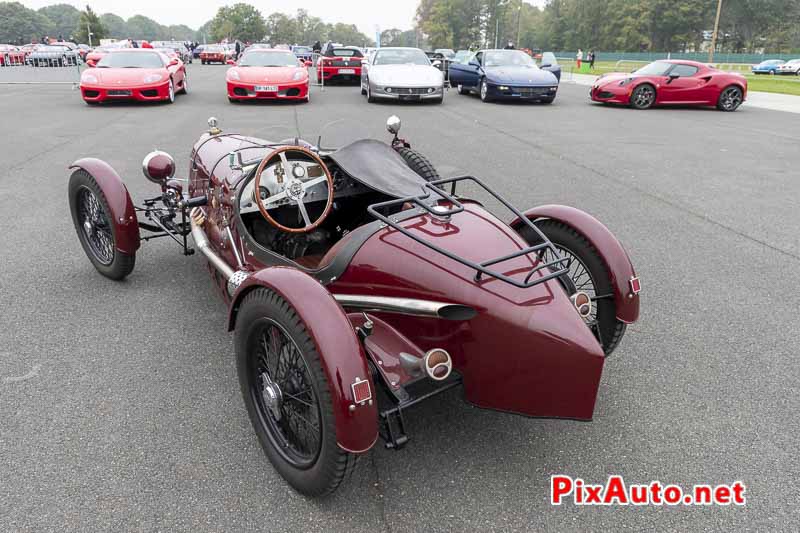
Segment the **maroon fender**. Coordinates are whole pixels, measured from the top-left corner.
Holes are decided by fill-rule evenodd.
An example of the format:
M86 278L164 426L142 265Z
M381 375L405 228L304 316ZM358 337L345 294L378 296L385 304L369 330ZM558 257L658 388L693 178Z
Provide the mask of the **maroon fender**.
M627 253L620 242L605 225L587 213L572 207L561 205L544 205L529 209L523 213L531 221L544 218L560 221L573 228L582 235L597 249L610 273L615 300L617 320L627 323L634 323L639 317L639 296L632 291L630 280L636 276L633 266ZM519 229L522 221L516 218L510 225L515 229Z
M106 198L110 209L118 251L128 255L133 255L140 246L140 236L137 216L130 196L124 183L118 174L108 163L96 158L84 158L74 162L69 168L74 169L79 168L90 174L98 184Z
M244 295L255 287L265 287L275 291L291 304L306 325L314 341L330 386L336 427L337 442L342 449L356 453L364 452L372 447L378 437L378 420L376 390L369 371L365 354L352 325L345 312L323 285L310 276L296 269L284 267L270 267L262 270L247 278L237 290L233 297L229 312L229 331L234 328L238 309ZM358 380L368 380L374 401L360 405L355 404L351 385Z

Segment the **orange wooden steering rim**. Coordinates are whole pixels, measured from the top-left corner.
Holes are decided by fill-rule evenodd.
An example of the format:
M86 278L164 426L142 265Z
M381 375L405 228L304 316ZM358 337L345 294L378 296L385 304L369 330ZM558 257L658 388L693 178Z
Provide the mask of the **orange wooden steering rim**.
M285 146L275 150L263 158L256 171L255 180L255 199L260 212L267 221L280 230L291 233L307 233L317 228L328 216L332 207L334 195L334 188L333 179L327 167L318 155L303 147L297 146ZM326 205L324 211L313 223L301 228L292 228L281 224L271 217L261 198L261 177L268 164L281 154L289 152L299 152L310 158L322 168L327 182L328 190ZM296 180L292 173L290 168L284 168L284 180ZM296 205L303 202L303 197L296 201ZM283 160L280 160L281 165L285 167Z

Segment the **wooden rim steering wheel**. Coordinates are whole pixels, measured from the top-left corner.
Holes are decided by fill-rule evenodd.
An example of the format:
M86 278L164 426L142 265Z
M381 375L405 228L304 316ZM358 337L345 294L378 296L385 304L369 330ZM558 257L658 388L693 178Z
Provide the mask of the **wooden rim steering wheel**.
M254 196L260 212L267 221L280 230L291 233L307 233L317 228L329 215L333 203L334 193L333 179L328 168L319 156L306 148L298 146L285 146L275 150L263 158L256 171ZM261 177L268 164L274 160L277 155L280 159L280 163L283 168L283 176L282 191L265 199L261 199ZM286 226L278 222L269 214L268 210L279 206L270 204L285 199L296 205L305 224L303 228L294 228ZM327 182L327 201L323 212L314 222L310 220L304 201L308 189L322 182ZM305 172L305 167L290 165L286 153L297 152L303 154L304 158L309 158L323 170L323 176L309 179ZM303 172L299 176L295 174L295 168L300 168Z

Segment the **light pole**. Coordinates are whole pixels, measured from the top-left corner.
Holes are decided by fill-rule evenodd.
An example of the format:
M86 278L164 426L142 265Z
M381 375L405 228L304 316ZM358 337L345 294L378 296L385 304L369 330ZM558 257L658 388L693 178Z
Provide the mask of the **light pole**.
M719 23L721 13L722 3L723 0L718 0L718 2L713 33L712 35L711 46L709 52L709 57L708 62L711 63L713 62L716 44L718 35Z
M91 23L87 22L87 30L88 44L91 48L92 44L92 38L91 40L92 33L90 30L90 24Z
M518 22L517 35L515 45L518 49L520 46L521 24L521 18L522 0L519 1L518 12Z

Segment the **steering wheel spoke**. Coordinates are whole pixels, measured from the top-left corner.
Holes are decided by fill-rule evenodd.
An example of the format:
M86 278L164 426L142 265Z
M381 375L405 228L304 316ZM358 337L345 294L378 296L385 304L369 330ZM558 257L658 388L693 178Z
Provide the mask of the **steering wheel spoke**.
M307 211L303 200L299 199L297 202L298 208L305 223L305 227L307 228L312 225Z

